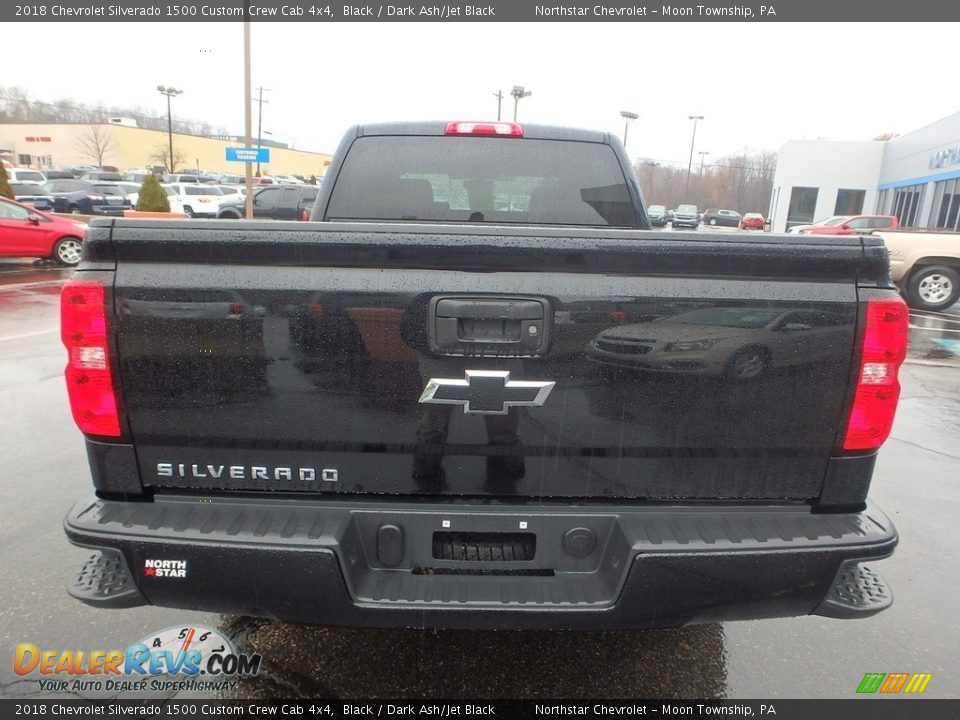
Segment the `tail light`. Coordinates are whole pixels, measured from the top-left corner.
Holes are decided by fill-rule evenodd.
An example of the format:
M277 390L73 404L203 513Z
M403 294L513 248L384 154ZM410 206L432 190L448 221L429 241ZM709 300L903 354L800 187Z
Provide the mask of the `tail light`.
M242 315L245 311L245 305L241 303L231 303L228 308L228 315L233 316L238 316Z
M854 399L843 444L844 450L867 450L879 448L890 434L900 393L898 371L906 356L908 331L909 311L903 299L868 299L860 366Z
M309 219L309 215L307 210L302 208L301 213L300 220L303 221L308 221Z
M457 121L446 124L445 135L471 135L513 137L523 137L523 129L518 123L502 122L478 122Z
M61 292L61 338L68 351L68 362L65 373L70 404L74 420L83 433L107 437L121 437L121 432L116 399L113 387L109 358L104 285L98 282L69 280L65 283Z

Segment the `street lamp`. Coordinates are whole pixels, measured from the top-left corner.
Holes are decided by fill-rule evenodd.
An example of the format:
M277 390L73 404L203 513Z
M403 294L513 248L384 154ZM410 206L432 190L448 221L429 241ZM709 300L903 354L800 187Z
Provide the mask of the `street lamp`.
M702 179L705 157L707 155L711 153L708 151L697 151L700 156L700 167L699 174Z
M168 171L172 174L175 170L174 165L172 131L172 121L171 98L179 95L184 92L171 86L156 85L156 89L167 98L168 112L168 130L169 152L169 167Z
M688 116L689 119L694 121L692 135L686 180L685 196L689 190L690 176L692 165L692 159L694 151L695 140L697 124L697 120L703 120L705 116Z
M259 159L259 153L262 142L262 137L263 133L262 128L262 108L264 103L268 103L269 101L263 99L263 95L264 91L268 92L272 91L268 88L260 87L258 89L259 93L258 102L259 107L258 112L258 136L257 138L258 154ZM258 158L256 169L256 176L260 178L260 162Z
M627 144L628 130L629 125L630 121L638 119L639 115L635 113L627 111L620 111L620 115L625 119L623 142L625 149Z
M526 91L523 86L514 86L511 91L511 94L515 100L513 122L517 121L518 100L528 97L532 95L532 91Z

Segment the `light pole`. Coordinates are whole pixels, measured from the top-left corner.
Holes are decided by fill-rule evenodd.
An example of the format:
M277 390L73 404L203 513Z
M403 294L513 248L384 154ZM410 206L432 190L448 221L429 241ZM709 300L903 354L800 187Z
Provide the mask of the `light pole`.
M689 190L690 177L692 165L692 161L694 150L697 122L699 120L703 120L705 116L688 116L689 119L694 121L692 135L686 180L685 196Z
M244 58L244 76L243 80L244 100L244 145L248 152L252 144L252 108L251 85L251 24L249 19L250 15L250 0L244 0L243 46ZM244 162L245 188L245 210L244 215L246 219L251 219L253 215L253 185L252 166L250 162Z
M635 113L627 111L620 111L620 116L624 118L625 121L624 130L623 142L625 149L627 144L628 131L629 123L633 120L638 119L639 115Z
M710 154L709 151L697 151L700 156L700 165L699 174L702 179L705 157L706 155Z
M171 86L156 85L157 90L167 98L168 112L168 130L169 152L169 165L168 172L172 173L175 171L174 164L172 130L172 119L171 98L179 95L184 92Z
M525 90L523 86L514 86L510 92L514 99L514 108L513 121L516 122L517 120L518 104L521 99L528 97L532 95L532 91Z
M265 91L270 92L270 89L262 87L257 88L259 93L258 100L259 107L258 112L258 136L257 140L258 150L258 156L262 140L262 107L265 102L270 102L263 99L263 92ZM258 159L256 171L256 176L260 178L260 163Z
M703 170L704 166L705 156L709 154L709 151L697 151L700 156L700 164L698 184L699 190L699 199L701 202L705 202L703 190Z
M495 94L492 95L498 99L497 122L501 120L501 114L502 100L504 96L502 92L498 90Z

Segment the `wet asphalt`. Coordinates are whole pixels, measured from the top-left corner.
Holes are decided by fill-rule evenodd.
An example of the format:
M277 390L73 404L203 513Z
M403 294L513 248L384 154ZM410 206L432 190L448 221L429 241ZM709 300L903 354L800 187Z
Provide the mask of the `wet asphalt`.
M960 698L960 644L957 511L960 506L960 346L936 340L960 340L960 304L943 314L915 313L912 317L911 356L902 373L903 394L893 435L881 453L870 494L896 523L902 540L895 556L874 566L891 585L896 600L892 609L865 620L842 621L811 617L716 624L661 631L633 632L487 632L336 629L150 607L111 611L89 608L69 598L63 586L89 553L69 545L62 532L61 521L71 504L91 491L82 438L70 418L62 375L65 358L58 330L58 286L70 273L44 264L0 262L0 696L46 697L34 679L18 678L12 671L13 648L20 641L58 649L120 649L159 629L193 623L219 628L243 650L264 655L263 673L229 693L239 697L440 698L851 698L865 672L932 672L926 697Z

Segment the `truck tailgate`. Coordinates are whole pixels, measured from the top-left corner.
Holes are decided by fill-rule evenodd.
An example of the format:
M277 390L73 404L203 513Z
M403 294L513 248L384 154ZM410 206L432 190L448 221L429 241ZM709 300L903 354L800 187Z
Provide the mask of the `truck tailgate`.
M845 417L858 318L858 282L884 275L882 252L865 253L860 238L466 226L116 221L110 238L89 239L88 260L116 264L112 318L126 420L144 488L161 489L545 498L754 499L804 500L818 496Z

